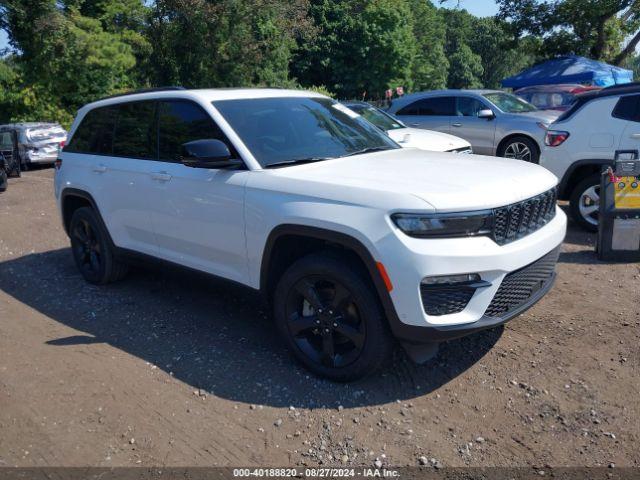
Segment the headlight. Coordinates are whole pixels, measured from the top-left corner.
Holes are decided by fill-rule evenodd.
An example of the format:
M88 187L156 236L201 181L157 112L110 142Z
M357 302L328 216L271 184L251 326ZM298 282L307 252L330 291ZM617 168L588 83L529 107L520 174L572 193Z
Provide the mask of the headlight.
M402 230L405 234L415 237L460 237L486 235L492 232L493 215L491 211L483 211L479 212L454 214L395 214L391 217L396 226Z

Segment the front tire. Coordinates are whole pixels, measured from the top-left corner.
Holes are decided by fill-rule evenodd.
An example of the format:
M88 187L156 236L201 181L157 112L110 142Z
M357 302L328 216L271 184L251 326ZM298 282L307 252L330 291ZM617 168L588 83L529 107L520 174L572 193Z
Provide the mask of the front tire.
M377 296L366 275L358 264L343 256L328 252L312 254L302 258L292 265L279 280L274 297L274 314L277 327L296 358L313 373L334 381L344 382L362 378L375 372L390 359L393 351L393 341Z
M102 226L94 210L88 207L83 207L75 210L70 223L69 232L74 260L78 269L88 283L102 285L119 280L125 276L129 267L115 258L115 252L107 232Z
M502 145L498 153L498 156L508 158L516 159L532 163L539 163L539 158L540 156L538 147L532 139L522 136L518 136L510 139Z
M584 179L576 185L570 196L570 211L572 219L580 226L584 229L591 232L597 232L598 228L601 178L597 173Z

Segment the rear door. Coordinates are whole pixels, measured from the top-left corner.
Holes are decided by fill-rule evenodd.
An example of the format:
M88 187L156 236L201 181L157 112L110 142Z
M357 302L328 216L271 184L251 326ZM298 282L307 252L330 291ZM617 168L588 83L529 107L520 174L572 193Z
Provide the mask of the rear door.
M155 254L155 239L149 209L149 201L151 182L149 175L157 157L156 101L141 101L124 103L98 108L88 112L64 151L64 164L73 163L74 170L78 172L77 179L86 182L86 188L93 196L115 244L119 247L151 255Z
M495 135L497 122L496 119L478 118L478 113L484 109L492 109L480 100L470 96L458 96L456 99L456 116L451 123L451 134L461 137L471 143L474 153L485 155L492 155L494 150Z
M455 116L455 98L451 96L438 96L417 100L399 110L395 115L408 126L416 128L439 131L445 133L450 133L450 125Z
M182 144L195 140L218 139L228 144L231 153L237 156L233 146L207 112L198 104L189 100L167 100L159 102L159 158L150 174L153 190L149 198L160 258L246 284L248 277L244 221L244 194L248 171L244 170L207 169L187 167L180 162Z

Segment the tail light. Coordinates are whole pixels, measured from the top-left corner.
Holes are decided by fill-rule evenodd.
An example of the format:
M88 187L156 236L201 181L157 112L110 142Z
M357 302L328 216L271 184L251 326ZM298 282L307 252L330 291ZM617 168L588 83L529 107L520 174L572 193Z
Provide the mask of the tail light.
M552 130L548 130L545 137L545 145L552 147L556 147L562 144L569 138L570 134L569 132L563 131Z

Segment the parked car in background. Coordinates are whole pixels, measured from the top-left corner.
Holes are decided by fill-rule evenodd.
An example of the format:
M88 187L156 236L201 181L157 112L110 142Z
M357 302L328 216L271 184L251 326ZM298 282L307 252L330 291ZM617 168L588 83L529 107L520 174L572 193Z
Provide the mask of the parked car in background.
M550 110L565 111L569 109L577 99L577 95L590 91L596 91L601 89L601 87L589 86L574 84L562 84L558 85L541 85L521 88L513 93L541 110Z
M560 179L559 190L559 199L570 200L570 210L572 218L587 230L596 231L598 226L599 201L600 197L600 175L603 167L613 164L616 151L631 151L638 154L640 147L640 83L609 87L580 95L576 103L550 126L546 136L546 143L540 163L552 172Z
M0 153L0 192L6 191L8 184L8 176L7 172L8 168L8 165L5 158L1 151Z
M17 155L17 149L16 147L17 143L16 139L17 133L12 131L0 131L0 154L2 157L4 162L6 175L10 177L14 176L19 177L21 176L21 165Z
M537 163L544 144L544 139L547 126L559 116L560 112L542 111L515 95L495 90L444 90L416 93L394 100L387 111L411 127L450 133L469 141L475 154L494 155Z
M53 164L56 160L59 148L64 145L67 137L66 131L57 123L34 123L19 123L0 125L0 147L6 156L10 151L13 158L19 162L22 170L28 170L31 165Z
M383 111L365 102L343 102L343 104L353 111L359 114L371 123L385 132L394 140L404 148L414 147L424 150L445 152L462 153L468 154L473 153L472 148L469 142L461 138L445 133L414 128L409 128L400 121Z
M343 105L317 93L276 89L169 90L165 89L104 99L80 108L69 141L56 165L55 195L75 263L87 282L105 284L125 277L129 258L154 257L231 280L262 292L271 305L276 328L297 359L318 375L341 381L359 378L389 364L396 337L417 361L437 352L437 343L503 324L540 300L552 288L559 249L566 232L566 218L555 202L557 177L537 165L494 158L478 161L470 156L402 148L386 134Z

